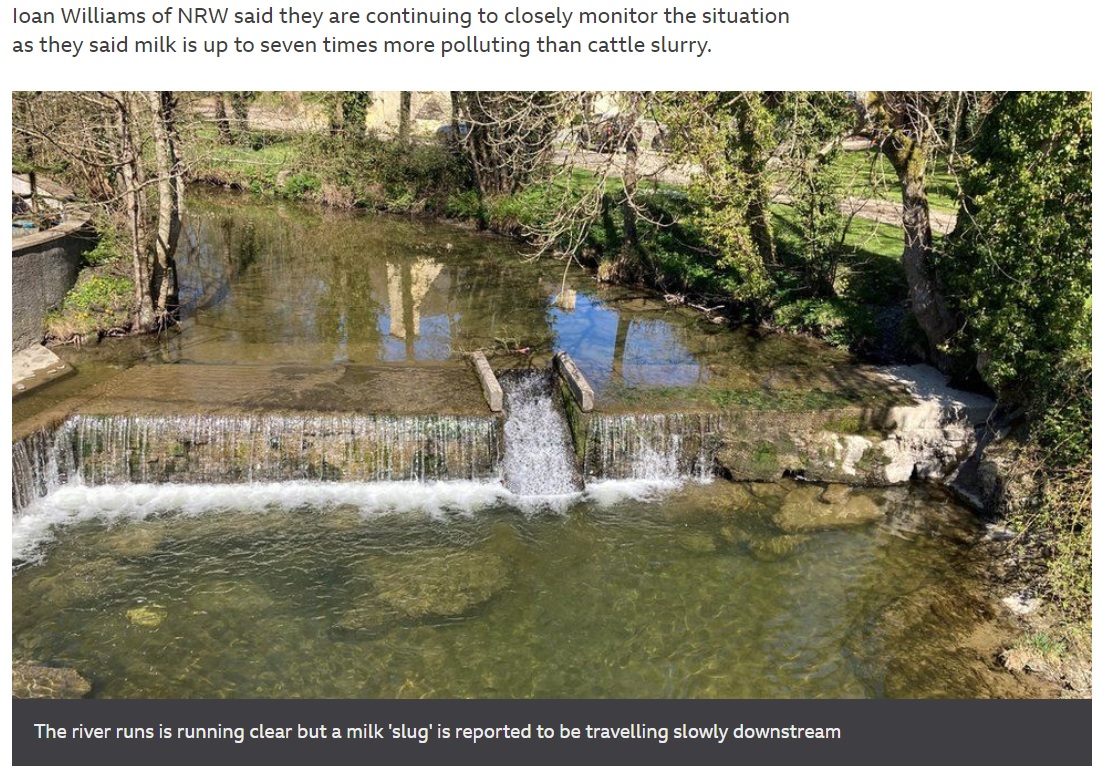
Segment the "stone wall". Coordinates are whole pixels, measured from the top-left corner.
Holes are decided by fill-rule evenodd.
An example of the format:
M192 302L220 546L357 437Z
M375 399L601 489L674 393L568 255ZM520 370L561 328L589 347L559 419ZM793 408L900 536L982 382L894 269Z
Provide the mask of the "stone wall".
M85 220L76 217L54 228L14 239L12 250L12 287L13 315L12 349L13 353L42 341L45 332L43 320L47 312L58 307L77 279L83 253L92 247L94 236Z
M912 479L943 480L952 475L974 450L995 406L991 399L947 388L942 374L929 366L896 366L881 373L887 383L900 385L910 393L913 403L871 408L862 407L809 411L735 409L706 412L643 414L583 414L564 392L578 455L588 478L699 476L710 470L738 482L776 481L788 475L819 482L873 487L900 484ZM667 466L664 473L638 473L640 463L650 461Z

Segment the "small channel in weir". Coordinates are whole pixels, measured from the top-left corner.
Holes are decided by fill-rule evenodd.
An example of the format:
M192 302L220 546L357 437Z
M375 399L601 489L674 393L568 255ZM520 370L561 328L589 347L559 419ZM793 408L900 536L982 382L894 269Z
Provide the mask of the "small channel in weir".
M583 481L575 459L570 430L563 410L554 374L550 371L516 371L504 373L500 378L505 397L503 481L508 490L520 496L548 496L573 494L583 490Z

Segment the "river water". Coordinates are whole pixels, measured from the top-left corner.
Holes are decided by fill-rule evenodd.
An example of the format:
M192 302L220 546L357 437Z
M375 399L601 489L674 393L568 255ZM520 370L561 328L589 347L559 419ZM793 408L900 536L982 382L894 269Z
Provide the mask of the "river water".
M981 531L975 518L934 487L832 491L802 483L739 485L633 464L635 478L579 484L547 455L520 452L534 484L557 499L535 501L495 476L443 482L419 470L392 482L329 480L325 471L306 472L295 480L220 478L247 483L136 483L133 477L72 478L32 504L13 521L13 657L75 668L92 682L96 697L987 697L1011 694L983 648L992 624L975 543ZM682 402L675 389L844 392L842 403L879 390L843 355L806 342L733 330L635 293L597 287L579 270L520 259L515 248L456 228L212 196L193 199L181 261L182 299L189 316L181 332L154 344L136 341L65 353L78 374L14 402L14 419L27 426L52 410L103 393L127 369L168 365L205 377L257 370L394 371L450 377L468 349L485 349L498 369L544 368L554 348L568 348L607 404ZM408 392L431 410L441 387L430 380L413 382ZM226 390L200 382L195 389L176 387L185 406ZM533 406L534 420L556 426L546 408ZM275 474L287 459L269 452Z

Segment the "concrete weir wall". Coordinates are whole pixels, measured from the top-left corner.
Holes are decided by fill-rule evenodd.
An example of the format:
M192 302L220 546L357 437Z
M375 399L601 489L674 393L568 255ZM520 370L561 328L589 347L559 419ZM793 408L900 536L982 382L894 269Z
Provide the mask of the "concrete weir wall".
M575 392L563 391L580 465L587 479L635 477L634 464L650 458L670 463L668 475L702 476L713 471L735 481L775 481L788 474L819 482L883 487L916 479L945 480L974 450L995 403L988 398L947 388L944 377L929 366L897 366L883 370L883 379L908 391L912 404L830 409L820 411L725 409L680 412L606 413L600 408L588 414L574 400Z
M44 333L44 317L49 311L58 307L77 280L82 256L93 244L94 236L87 221L79 217L66 221L54 228L14 239L12 247L12 292L13 310L12 353L43 341Z

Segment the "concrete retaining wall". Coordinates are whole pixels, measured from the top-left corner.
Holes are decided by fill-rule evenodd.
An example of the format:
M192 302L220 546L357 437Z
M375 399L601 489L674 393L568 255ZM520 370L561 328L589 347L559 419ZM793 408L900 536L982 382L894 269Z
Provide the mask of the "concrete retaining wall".
M13 312L12 351L15 352L42 341L44 334L43 320L47 312L58 307L77 279L83 253L93 246L94 236L87 221L76 217L54 228L14 239L12 251L12 290Z

